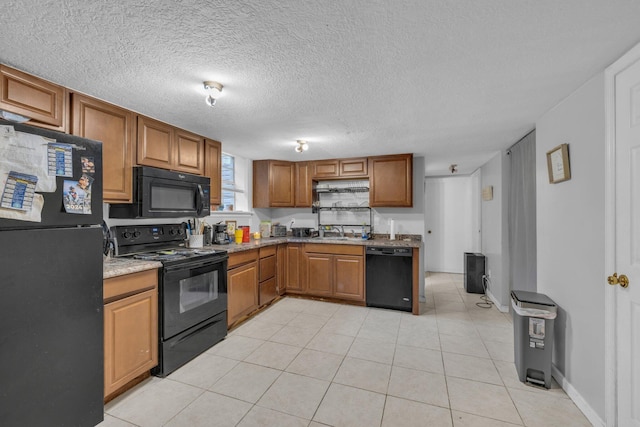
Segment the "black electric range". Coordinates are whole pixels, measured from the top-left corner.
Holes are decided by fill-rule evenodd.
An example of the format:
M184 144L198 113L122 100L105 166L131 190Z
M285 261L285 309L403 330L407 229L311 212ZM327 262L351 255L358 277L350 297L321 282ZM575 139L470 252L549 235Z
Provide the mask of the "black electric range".
M226 251L209 247L197 248L185 248L185 240L187 236L185 224L166 224L159 225L115 226L110 229L115 249L115 256L158 261L163 265L159 272L159 308L158 312L159 328L158 367L151 371L155 375L164 377L220 341L227 335L227 265L228 255Z

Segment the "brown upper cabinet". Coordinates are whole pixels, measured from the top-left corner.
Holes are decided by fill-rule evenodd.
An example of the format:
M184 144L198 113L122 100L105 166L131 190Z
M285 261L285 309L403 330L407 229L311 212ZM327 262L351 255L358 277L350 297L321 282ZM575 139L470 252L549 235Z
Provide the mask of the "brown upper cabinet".
M346 178L368 178L368 165L367 158L349 158L347 159L336 159L322 160L313 162L313 179L319 179Z
M71 134L100 141L103 143L103 197L105 202L131 203L132 199L132 159L134 154L135 128L135 117L132 112L98 100L76 93L72 93L71 124Z
M221 182L222 180L221 175L222 165L221 161L222 149L222 144L216 140L205 139L205 159L204 166L205 168L204 175L210 178L210 204L215 206L222 204L221 187Z
M31 118L29 124L49 129L66 132L67 128L66 118L68 105L67 100L67 92L65 88L6 66L0 64L0 109Z
M368 157L368 165L370 177L370 190L369 194L371 207L412 207L413 203L412 197L413 195L413 154L402 154L400 155L395 155Z
M308 162L295 162L295 207L312 207L312 189L311 168L311 164Z
M270 160L259 160L253 162L253 208L285 207L312 207L312 193L311 166L310 162L294 162Z
M295 207L295 163L286 161L266 160L253 161L253 208L259 208L282 207Z
M142 116L138 116L137 127L138 131L137 146L137 164L142 165L174 170L200 175L204 174L204 138L161 122Z

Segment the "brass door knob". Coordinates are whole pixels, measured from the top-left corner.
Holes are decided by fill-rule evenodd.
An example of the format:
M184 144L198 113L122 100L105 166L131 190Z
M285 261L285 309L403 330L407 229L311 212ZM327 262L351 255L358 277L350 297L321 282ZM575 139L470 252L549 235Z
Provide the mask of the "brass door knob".
M611 276L609 276L607 280L610 285L619 285L624 288L628 287L630 282L627 276L623 274L618 277L617 273L615 273Z
M622 274L619 278L619 283L621 287L626 288L628 287L630 282L629 281L628 277L626 275Z

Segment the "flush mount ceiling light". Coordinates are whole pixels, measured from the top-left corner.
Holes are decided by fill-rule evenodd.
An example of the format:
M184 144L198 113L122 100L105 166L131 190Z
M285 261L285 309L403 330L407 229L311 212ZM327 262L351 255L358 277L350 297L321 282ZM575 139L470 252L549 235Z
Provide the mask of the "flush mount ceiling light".
M304 151L308 150L309 147L307 141L303 140L298 140L296 141L298 145L295 147L295 151L299 153L301 153Z
M216 100L221 96L223 85L217 82L213 81L203 81L204 87L207 92L206 103L212 107L216 104Z

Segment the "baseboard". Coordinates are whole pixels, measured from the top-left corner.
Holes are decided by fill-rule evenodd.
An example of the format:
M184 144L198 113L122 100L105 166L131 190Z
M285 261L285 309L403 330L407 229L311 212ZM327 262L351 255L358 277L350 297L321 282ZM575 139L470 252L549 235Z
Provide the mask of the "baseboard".
M507 313L509 312L509 307L508 305L504 306L499 303L498 301L489 290L487 290L487 294L498 310L502 312Z
M555 365L552 365L552 375L558 383L575 404L590 422L593 426L600 427L605 427L605 422L601 419L593 408L589 405L575 388L570 384L556 367Z

